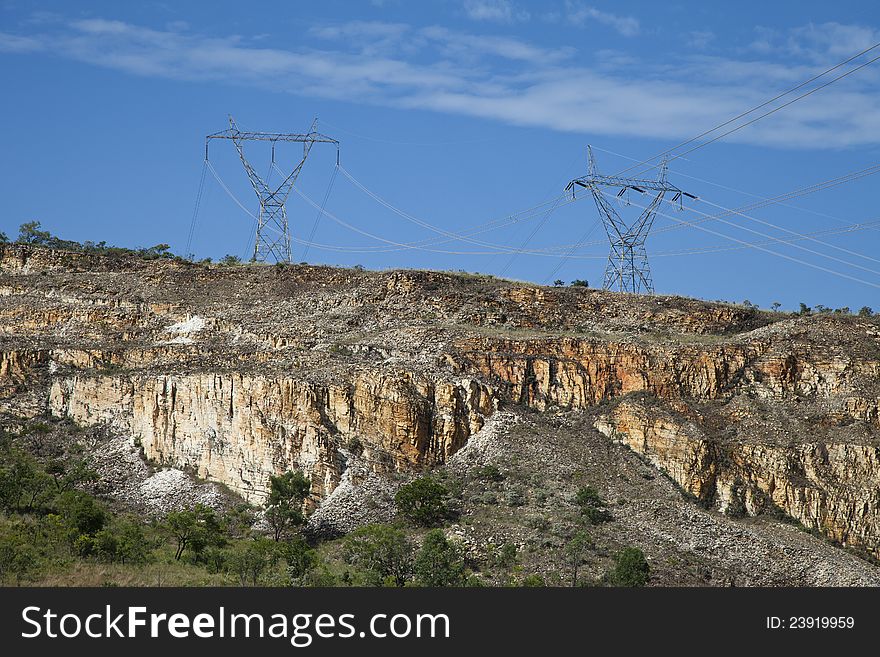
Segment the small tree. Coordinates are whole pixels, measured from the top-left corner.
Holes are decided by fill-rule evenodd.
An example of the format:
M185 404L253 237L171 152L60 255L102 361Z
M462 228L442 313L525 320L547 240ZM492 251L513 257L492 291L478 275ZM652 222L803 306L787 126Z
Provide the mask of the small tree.
M146 536L142 524L137 518L130 517L117 520L112 527L116 538L116 559L122 563L143 564L150 560L150 552L154 546Z
M176 541L175 560L180 560L185 550L189 550L198 557L208 546L221 546L225 541L222 524L217 517L213 509L201 504L197 504L192 509L180 511L173 511L168 513L164 525L166 529Z
M516 565L518 557L518 551L516 545L512 543L505 543L494 557L494 562L499 566L507 570L511 569Z
M593 525L597 525L612 520L611 514L605 509L606 503L601 497L596 489L590 485L579 489L576 495L575 501L580 510L582 515Z
M241 263L241 258L234 255L228 254L219 260L219 263L223 265L237 265Z
M427 476L415 480L401 487L395 495L395 501L400 512L414 523L428 527L435 526L448 516L447 500L450 494L448 488L432 477Z
M587 288L589 287L589 283L587 280L583 279L576 279L571 282L571 286L576 287L583 287Z
M619 552L615 559L615 567L611 574L611 581L618 586L633 587L641 587L647 583L650 573L650 568L643 552L637 547L628 547Z
M158 244L151 247L143 248L138 250L139 255L147 259L152 259L173 257L170 251L170 245L162 243L164 244Z
M778 301L774 301L771 305L772 311L777 312L779 308L780 308L782 304Z
M281 545L281 553L287 564L287 573L292 585L296 586L301 585L305 582L308 575L318 565L318 557L316 551L310 548L307 542L301 537L297 536Z
M92 536L103 528L107 520L107 514L93 496L81 491L71 490L60 494L55 503L58 513L70 531L70 537L74 540L81 535Z
M810 315L812 311L812 309L804 303L800 301L798 314L801 315Z
M402 530L391 525L373 524L359 528L345 538L343 551L346 562L355 566L361 571L366 584L373 586L381 586L387 584L402 587L411 578L413 571L412 545Z
M238 543L227 557L226 562L228 570L238 576L240 582L243 587L249 583L256 586L264 572L277 563L279 556L279 550L276 542L262 536L258 536L252 540L246 540Z
M274 539L277 543L288 528L304 524L305 520L302 507L311 490L311 481L298 471L289 471L279 476L270 476L270 493L264 507L267 521L273 529Z
M16 526L0 528L0 582L13 582L18 585L24 580L28 579L38 568L39 553L29 540L19 532Z
M5 232L1 231L0 232L0 244L4 244L9 242L8 236L7 236Z
M434 529L427 533L422 546L415 561L414 569L417 583L422 586L432 587L451 586L462 586L465 581L465 568L462 551L458 545L449 541L441 529Z
M21 224L19 228L19 236L17 240L20 243L34 245L50 245L54 239L49 231L40 230L41 225L39 221L32 221Z
M871 307L865 306L864 306L859 310L858 315L861 317L870 317L873 315L873 311Z
M593 545L593 540L587 532L582 530L575 533L575 534L564 547L564 559L572 574L572 588L578 585L578 573L580 566L585 563L590 550Z
M553 283L553 285L559 287L564 285L564 281L561 279L556 279Z

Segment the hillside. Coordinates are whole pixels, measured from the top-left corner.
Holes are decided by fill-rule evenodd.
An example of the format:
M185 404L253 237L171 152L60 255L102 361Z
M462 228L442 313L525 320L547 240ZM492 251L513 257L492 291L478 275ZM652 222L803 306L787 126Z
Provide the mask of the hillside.
M73 253L16 245L0 245L0 419L11 431L39 418L68 421L91 436L89 459L102 478L100 494L122 506L158 516L196 498L216 505L265 502L270 475L299 469L312 480L308 533L314 541L340 536L365 523L395 519L394 491L420 472L431 470L452 489L456 514L444 531L465 546L472 571L488 571L498 545L516 545L520 572L539 574L548 584L565 580L560 554L578 526L575 493L586 485L599 490L611 518L590 528L593 544L583 572L599 579L621 547L638 546L651 563L652 585L880 585L880 434L880 327L874 320L841 315L798 316L676 297L627 295L578 287L548 288L476 275L421 271L374 272L311 266L214 265Z

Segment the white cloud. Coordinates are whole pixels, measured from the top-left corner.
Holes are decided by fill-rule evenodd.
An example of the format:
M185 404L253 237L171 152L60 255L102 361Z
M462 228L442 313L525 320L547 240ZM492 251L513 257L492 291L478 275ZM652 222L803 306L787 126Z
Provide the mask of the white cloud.
M712 31L698 30L690 32L687 36L687 43L690 47L701 50L706 49L715 39L715 35Z
M568 22L579 26L594 22L610 27L615 30L623 36L630 37L638 35L640 31L640 24L637 19L629 16L620 16L599 10L591 6L587 6L567 0L565 18Z
M424 28L382 23L350 23L316 28L311 39L325 47L268 48L236 36L219 38L190 33L155 30L117 21L94 19L70 22L54 32L21 36L0 33L0 49L9 52L50 52L54 55L132 74L183 80L213 81L357 103L469 115L511 124L590 134L681 139L719 123L824 68L808 59L795 64L776 60L693 56L662 64L641 62L618 51L605 51L586 61L583 52L577 60L570 48L547 48L508 37L484 37L435 26ZM791 147L837 147L880 142L880 95L875 71L868 69L728 138L732 141ZM386 43L382 51L369 51L370 40ZM830 46L810 35L821 53Z
M755 28L755 39L750 46L751 51L763 54L774 53L802 59L811 59L815 61L823 61L840 60L866 49L880 41L880 32L870 27L852 24L848 25L832 22L819 24L809 24L784 31L760 26Z
M509 0L464 0L463 8L467 16L473 20L506 23L521 22L528 21L531 17L528 11L517 7Z
M43 44L39 39L0 32L0 52L13 53L24 53L35 52L43 49Z
M535 46L521 40L505 37L477 35L456 32L443 27L433 26L419 30L419 34L430 40L437 42L441 47L442 53L449 56L470 57L479 57L483 55L491 55L506 59L550 63L571 57L574 53L573 48L564 48L548 49Z

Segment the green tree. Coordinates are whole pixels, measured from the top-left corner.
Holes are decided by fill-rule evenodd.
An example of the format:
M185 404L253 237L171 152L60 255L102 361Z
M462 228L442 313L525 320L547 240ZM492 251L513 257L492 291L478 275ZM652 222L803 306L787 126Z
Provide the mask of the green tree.
M576 495L575 501L581 512L584 518L592 524L597 525L612 520L611 514L605 509L606 503L601 497L596 489L590 485L579 489Z
M0 244L4 244L9 242L8 236L7 236L5 232L1 231L0 232Z
M165 529L176 541L175 560L180 560L185 551L189 550L193 555L198 556L209 546L221 546L225 541L222 524L216 515L213 509L201 504L197 504L191 509L168 512L164 524Z
M812 309L804 303L800 301L798 314L801 315L810 315L812 311Z
M235 545L228 556L226 561L229 571L237 575L242 586L249 584L256 586L264 572L276 564L278 560L280 551L276 542L264 537L260 536L250 540L241 541Z
M34 512L42 509L52 496L52 478L42 469L31 455L12 445L7 444L0 449L0 509L8 513Z
M37 549L22 534L16 526L8 525L0 529L0 582L13 582L18 585L36 571L39 566Z
M518 553L517 546L512 543L505 543L493 558L494 563L502 568L509 570L513 568L516 564L518 559Z
M309 547L308 543L301 537L297 536L290 540L283 543L281 547L281 553L287 564L287 573L292 585L300 586L305 583L309 575L318 565L318 559L317 552Z
M564 556L565 562L571 572L572 577L571 586L577 586L578 582L578 573L580 566L585 563L590 550L593 545L593 540L587 532L580 530L568 541L564 548Z
M650 575L650 567L641 549L634 547L628 547L621 550L615 558L615 566L610 578L613 583L619 586L630 587L642 587L647 583Z
M24 244L50 246L57 240L53 237L49 231L40 230L41 226L40 221L32 221L30 222L22 223L19 228L19 235L17 242Z
M456 544L449 541L442 530L435 529L428 532L415 560L414 567L416 581L419 585L428 587L461 586L465 584L465 566L461 548Z
M46 471L54 480L56 487L59 492L63 492L72 489L80 484L97 480L98 476L96 472L89 467L85 460L81 459L63 459L57 458L48 460L45 467Z
M858 315L861 317L870 317L873 315L873 311L871 307L865 306L864 306L859 310Z
M237 265L241 263L241 258L234 255L228 254L219 260L219 263L223 265Z
M778 301L774 301L771 305L772 311L777 312L779 308L780 308L782 304Z
M433 477L427 476L415 480L401 487L395 495L395 501L400 512L411 521L419 525L429 527L439 525L449 514L447 503L450 494L448 489Z
M70 531L71 540L75 540L81 536L93 536L103 528L108 518L108 514L95 498L85 492L76 490L70 490L62 493L57 497L54 504L58 514Z
M555 281L554 279L553 285L559 287L564 285L564 281L561 279L556 279Z
M158 244L150 247L138 249L138 255L147 259L153 259L173 257L170 251L170 245L166 244Z
M571 282L571 286L576 287L581 287L588 288L589 284L588 280L580 279L576 279Z
M95 548L99 556L111 562L140 565L147 563L150 559L153 544L147 537L142 523L136 518L123 516L114 519L110 526L103 529L95 535Z
M304 524L305 520L302 507L311 490L311 481L298 471L289 471L280 476L270 475L270 493L264 506L266 520L273 529L274 539L277 543L288 528Z
M413 575L413 546L402 530L391 525L371 524L360 528L349 534L344 541L343 551L346 562L359 569L367 585L381 586L387 583L397 586L404 586Z

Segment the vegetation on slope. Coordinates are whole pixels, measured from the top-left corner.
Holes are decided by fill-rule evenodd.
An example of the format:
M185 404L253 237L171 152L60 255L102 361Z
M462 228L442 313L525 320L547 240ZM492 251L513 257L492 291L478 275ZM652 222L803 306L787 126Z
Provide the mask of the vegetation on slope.
M396 498L401 516L391 524L369 524L339 538L306 537L303 509L311 483L297 471L270 478L270 493L262 509L243 504L221 511L199 504L152 519L130 511L94 491L97 475L89 466L77 437L81 430L68 421L49 420L23 424L17 431L0 430L0 583L7 585L132 585L423 586L586 584L644 585L649 575L645 561L641 579L612 570L601 580L585 580L577 575L592 546L588 527L611 519L596 489L585 487L577 496L583 527L570 541L559 581L546 582L543 576L522 572L517 546L505 542L483 563L468 556L464 546L441 528L456 519L454 483L447 474L420 477L401 487ZM477 475L490 483L504 478L496 467L482 468ZM640 563L630 549L627 563ZM73 436L70 440L57 440L59 435Z

